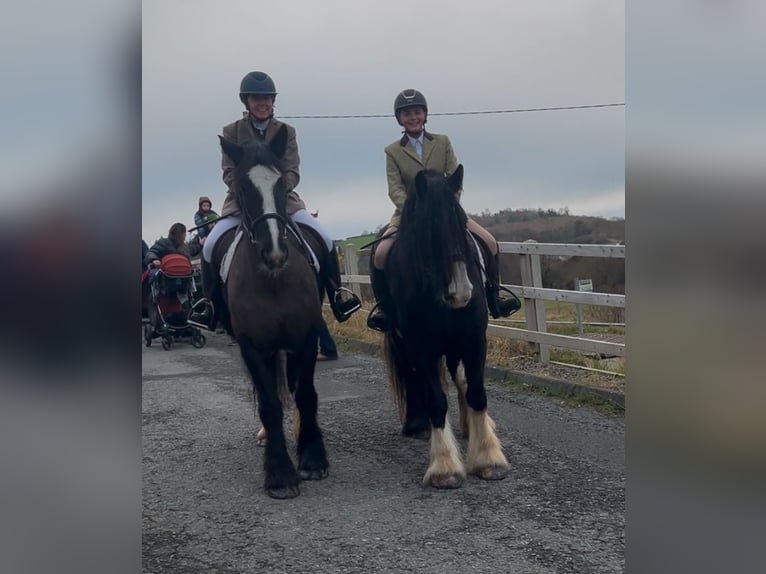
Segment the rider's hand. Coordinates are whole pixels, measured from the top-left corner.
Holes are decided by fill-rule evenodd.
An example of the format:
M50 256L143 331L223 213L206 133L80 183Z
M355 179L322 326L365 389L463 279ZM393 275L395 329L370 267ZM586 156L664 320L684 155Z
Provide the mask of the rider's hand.
M160 260L156 259L152 261L152 264L156 267L160 267L161 265L161 264Z
M206 235L205 237L201 237L199 240L200 245L204 245L206 240Z

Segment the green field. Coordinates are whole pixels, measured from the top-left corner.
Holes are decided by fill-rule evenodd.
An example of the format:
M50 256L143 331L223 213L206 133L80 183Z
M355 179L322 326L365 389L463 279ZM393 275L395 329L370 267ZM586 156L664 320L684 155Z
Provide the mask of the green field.
M367 235L359 236L340 240L335 240L336 245L344 246L348 245L352 245L358 250L364 245L375 239L375 234L371 234Z

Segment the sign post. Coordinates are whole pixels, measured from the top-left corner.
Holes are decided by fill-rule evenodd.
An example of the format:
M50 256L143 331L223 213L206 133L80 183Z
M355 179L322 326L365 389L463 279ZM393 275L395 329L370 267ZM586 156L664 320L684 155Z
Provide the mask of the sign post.
M592 279L583 279L581 280L576 277L574 281L575 286L575 290L585 292L593 292ZM584 330L583 329L582 310L580 302L576 304L577 326L579 335L583 335Z

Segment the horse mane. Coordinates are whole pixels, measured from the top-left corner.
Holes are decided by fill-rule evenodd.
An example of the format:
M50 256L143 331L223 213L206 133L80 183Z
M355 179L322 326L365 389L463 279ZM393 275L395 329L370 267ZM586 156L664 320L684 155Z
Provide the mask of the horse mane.
M403 207L398 239L395 244L400 257L404 262L404 268L410 270L417 290L436 292L444 288L449 281L452 264L457 259L466 261L471 257L467 239L466 223L468 218L459 202L458 193L460 188L455 186L450 176L429 170L423 172L419 182L417 177L408 191L407 199Z

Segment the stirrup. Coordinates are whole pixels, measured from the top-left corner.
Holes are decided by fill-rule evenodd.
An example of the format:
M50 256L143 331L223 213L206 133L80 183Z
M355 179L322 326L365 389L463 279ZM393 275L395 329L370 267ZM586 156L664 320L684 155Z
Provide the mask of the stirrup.
M344 322L355 312L361 308L361 302L353 292L347 288L343 287L338 287L334 293L331 308L335 317L338 322ZM340 299L340 295L345 292L349 294L349 298L344 301Z
M201 298L191 306L190 313L187 321L194 326L211 331L215 330L210 325L214 315L214 311L210 302L207 298ZM196 310L201 306L203 307L202 311Z
M367 327L373 330L385 333L390 330L389 320L387 316L380 307L380 301L377 301L369 313L367 320Z
M499 317L508 317L521 309L521 303L518 297L509 289L501 285L499 285L495 295L496 305ZM512 296L510 298L501 298L500 294L504 292Z

